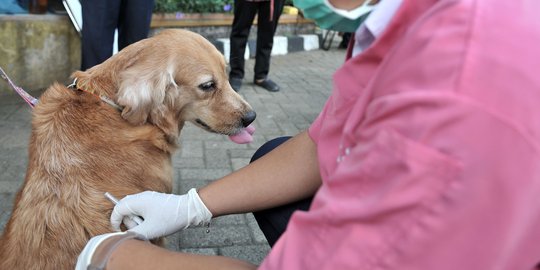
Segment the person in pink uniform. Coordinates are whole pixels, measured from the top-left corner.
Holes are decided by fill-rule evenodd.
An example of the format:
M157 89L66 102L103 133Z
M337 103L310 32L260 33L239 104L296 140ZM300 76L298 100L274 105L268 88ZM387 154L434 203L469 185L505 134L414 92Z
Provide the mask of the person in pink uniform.
M540 261L540 79L540 15L540 2L532 0L501 1L463 0L382 0L356 32L348 50L346 62L333 76L334 89L323 110L308 131L300 133L246 167L187 195L144 193L126 197L116 208L111 221L116 227L125 216L132 214L144 216L144 222L130 230L144 238L154 238L191 226L208 222L211 217L267 209L314 196L307 211L294 211L285 230L258 269L398 269L402 270L435 269L442 270L535 269ZM253 265L225 257L192 255L167 251L138 240L122 241L112 252L106 269L122 269L131 263L131 269L173 266L192 269L256 269ZM113 236L106 235L93 238L80 256L79 261L98 260L90 255L108 242L115 242L129 233L119 233ZM332 0L333 9L352 10L364 1Z

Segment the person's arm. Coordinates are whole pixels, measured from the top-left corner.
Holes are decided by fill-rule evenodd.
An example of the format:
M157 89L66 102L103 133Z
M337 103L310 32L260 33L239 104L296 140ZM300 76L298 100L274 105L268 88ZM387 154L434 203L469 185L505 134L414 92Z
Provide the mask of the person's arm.
M233 270L252 269L256 269L255 265L235 259L221 256L215 256L203 255L175 252L164 249L143 241L135 240L128 240L117 247L112 254L107 264L106 270L120 270L127 269L131 270L144 269L161 269L159 270L176 269L203 270L205 269L220 270L235 269Z
M256 269L255 265L235 259L219 256L213 256L182 253L172 251L153 245L146 241L135 240L139 236L131 232L119 232L95 236L91 238L79 256L74 270L101 269L115 270L122 269L160 269L164 270L169 269L231 269Z
M148 191L127 196L116 205L111 216L111 224L115 230L120 231L120 224L127 216L136 215L141 216L144 220L140 225L131 224L130 230L148 239L152 239L171 234L179 230L209 222L212 217L228 214L254 211L284 204L305 198L314 194L321 184L317 158L316 144L312 141L306 131L287 141L272 151L251 164L240 170L222 178L203 188L198 192L194 189L183 195L166 194Z
M288 140L272 151L247 166L220 179L215 181L199 190L199 195L214 217L228 214L249 212L281 205L312 196L321 185L321 179L317 157L317 146L305 131Z
M316 145L306 131L297 135L249 165L202 188L198 192L202 200L214 217L227 214L249 212L273 207L305 198L314 194L321 184L321 178L318 165Z

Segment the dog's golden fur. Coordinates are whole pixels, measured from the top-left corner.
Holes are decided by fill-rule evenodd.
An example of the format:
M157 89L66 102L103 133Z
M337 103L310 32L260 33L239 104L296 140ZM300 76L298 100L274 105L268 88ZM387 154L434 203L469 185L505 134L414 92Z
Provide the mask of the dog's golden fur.
M180 130L186 120L210 131L230 135L242 129L242 118L251 111L250 107L230 86L227 79L225 59L213 45L197 34L180 30L167 30L153 37L129 46L102 64L83 72L74 72L73 77L78 78L77 86L84 91L71 89L56 83L45 91L33 112L32 131L29 148L29 162L25 182L16 197L12 215L0 240L0 269L73 269L78 255L90 237L111 231L109 219L113 206L103 195L106 191L120 198L126 195L148 190L171 192L172 180L171 154L175 149ZM124 109L120 112L89 92L108 96Z

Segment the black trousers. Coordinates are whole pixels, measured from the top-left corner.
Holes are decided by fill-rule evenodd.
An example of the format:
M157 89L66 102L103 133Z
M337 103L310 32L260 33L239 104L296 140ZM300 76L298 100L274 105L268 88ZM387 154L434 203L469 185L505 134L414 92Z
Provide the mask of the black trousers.
M230 68L230 77L239 78L244 78L244 65L245 61L244 56L249 34L254 18L258 14L257 26L258 32L257 31L256 51L254 73L254 79L265 79L269 73L270 61L270 57L273 45L273 39L284 4L284 0L274 0L273 20L270 20L270 5L271 1L257 1L235 0L234 5L234 16L230 38L230 56L229 60Z
M112 56L114 40L114 33L116 28L118 28L118 49L119 51L125 47L148 36L154 3L154 0L81 0L83 22L82 33L82 59L81 70L85 70L93 66L101 63Z
M307 211L311 204L312 198L308 198L303 200L278 207L260 211L253 213L258 224L261 230L265 236L270 246L273 246L285 230L289 220L294 211L298 210ZM257 150L253 156L250 162L252 162L269 152L290 138L291 137L279 137L266 143Z

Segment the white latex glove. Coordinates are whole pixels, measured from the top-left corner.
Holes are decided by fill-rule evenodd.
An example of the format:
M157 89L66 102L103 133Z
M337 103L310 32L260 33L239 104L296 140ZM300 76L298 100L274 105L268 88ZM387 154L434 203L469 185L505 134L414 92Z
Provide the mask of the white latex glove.
M90 239L85 247L78 257L77 263L74 270L85 270L90 269L94 270L105 269L107 263L114 249L121 243L126 240L138 238L139 236L131 232L118 232L114 233L109 233L96 236Z
M132 215L141 216L144 220L141 224L130 229L129 231L134 232L148 239L152 239L169 235L190 226L196 226L209 223L212 217L211 213L204 204L198 195L196 189L192 188L188 193L183 195L165 194L151 191L147 191L124 197L115 207L111 216L111 224L115 230L120 231L120 224L124 218Z

